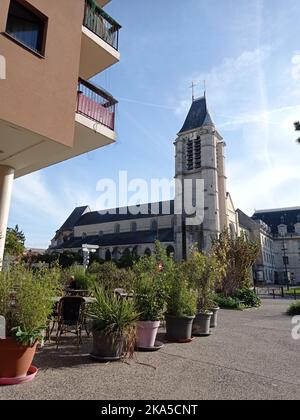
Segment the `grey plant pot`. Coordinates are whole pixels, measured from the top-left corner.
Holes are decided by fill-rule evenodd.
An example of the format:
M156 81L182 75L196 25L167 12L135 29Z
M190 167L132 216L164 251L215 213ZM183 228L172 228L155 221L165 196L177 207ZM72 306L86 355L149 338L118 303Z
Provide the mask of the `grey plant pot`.
M218 313L220 309L221 308L213 308L212 310L212 314L213 314L211 318L210 327L211 328L217 328L218 324Z
M192 327L195 316L189 316L179 317L167 314L165 315L166 323L166 334L168 339L172 341L176 341L183 342L190 341L192 337Z
M210 329L211 319L212 315L213 317L213 312L209 312L205 313L198 313L194 319L192 331L193 335L198 336L203 336L203 337L211 335Z
M94 359L106 361L107 360L120 360L123 355L125 342L125 338L122 336L110 336L112 335L106 336L101 333L101 332L95 331L93 333L93 347L91 355Z

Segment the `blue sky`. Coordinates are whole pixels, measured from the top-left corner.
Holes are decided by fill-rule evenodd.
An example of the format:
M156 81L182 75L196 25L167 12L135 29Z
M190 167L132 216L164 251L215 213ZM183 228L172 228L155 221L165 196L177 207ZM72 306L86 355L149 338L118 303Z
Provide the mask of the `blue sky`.
M293 129L293 122L300 119L300 47L299 0L174 0L113 0L105 10L123 25L120 35L121 62L97 77L93 81L111 92L119 101L117 116L118 140L116 144L18 179L15 183L9 223L13 227L17 222L26 234L28 247L47 247L54 234L75 206L89 204L95 211L99 194L96 190L97 181L102 178L118 179L119 170L127 170L129 178L170 178L174 176L174 141L191 103L191 81L197 82L196 95L203 95L203 80L206 80L209 107L218 128L227 143L227 158L228 188L236 206L251 214L257 209L300 205L299 188L300 175L299 166L300 150L294 142L297 136Z

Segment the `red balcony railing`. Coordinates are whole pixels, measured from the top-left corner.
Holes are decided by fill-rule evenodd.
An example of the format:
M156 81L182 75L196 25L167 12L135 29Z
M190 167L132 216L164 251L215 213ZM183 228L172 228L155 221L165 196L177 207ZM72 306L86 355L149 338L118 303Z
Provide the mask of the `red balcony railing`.
M77 108L76 112L113 130L114 130L115 126L115 114L117 101L108 93L103 90L84 80L80 79L79 78L78 87Z

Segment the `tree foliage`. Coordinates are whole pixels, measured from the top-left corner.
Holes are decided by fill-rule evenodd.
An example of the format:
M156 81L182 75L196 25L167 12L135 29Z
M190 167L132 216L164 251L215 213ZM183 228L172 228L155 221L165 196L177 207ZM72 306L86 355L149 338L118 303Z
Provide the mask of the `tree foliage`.
M250 241L243 232L239 237L232 237L226 229L221 233L220 238L213 240L212 255L217 259L221 276L220 283L218 289L226 296L232 296L240 289L249 288L253 286L252 267L258 257L260 250L260 244L255 241Z
M25 241L26 239L24 233L20 230L18 225L16 225L15 228L8 228L7 231L5 247L5 254L9 256L18 257L19 257L24 253L25 249Z

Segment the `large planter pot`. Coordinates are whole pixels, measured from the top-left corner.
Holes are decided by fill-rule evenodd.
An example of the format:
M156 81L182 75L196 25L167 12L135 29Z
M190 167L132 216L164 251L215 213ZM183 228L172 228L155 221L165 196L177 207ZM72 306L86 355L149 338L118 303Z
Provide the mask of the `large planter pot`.
M211 309L213 310L211 311L213 315L212 315L210 323L210 328L217 328L218 322L218 313L220 309L221 308L213 308L215 309Z
M125 343L125 337L121 336L103 335L101 332L95 331L93 333L93 347L91 355L94 358L100 360L120 360L123 355Z
M198 313L194 319L192 331L194 335L199 336L208 336L212 333L210 333L210 328L211 318L213 314L212 312L208 312L206 313Z
M0 378L22 378L26 377L28 373L35 355L36 351L37 343L32 347L25 347L19 344L12 338L8 338L4 340L0 339Z
M191 340L192 336L192 327L195 316L189 316L179 317L167 314L165 315L166 323L166 331L167 339L172 341L187 342Z
M136 342L136 347L139 348L153 348L155 345L157 335L159 327L160 327L160 321L140 321L137 323Z

